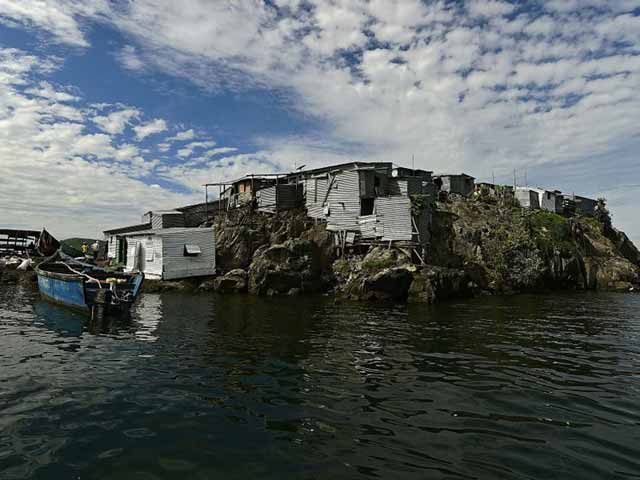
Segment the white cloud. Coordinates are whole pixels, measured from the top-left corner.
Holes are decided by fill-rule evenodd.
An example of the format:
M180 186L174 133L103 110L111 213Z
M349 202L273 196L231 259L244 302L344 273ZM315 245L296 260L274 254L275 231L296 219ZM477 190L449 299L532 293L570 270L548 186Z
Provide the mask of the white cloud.
M212 149L205 152L205 157L210 158L214 156L220 155L222 154L231 153L237 151L238 149L234 147L221 147L213 149Z
M165 120L161 119L155 119L147 123L133 127L135 133L138 140L142 140L147 137L167 130L167 126Z
M26 90L26 93L43 98L51 100L58 102L71 102L76 101L78 97L63 91L55 90L53 86L49 83L44 81L39 83L38 87L33 87Z
M141 113L138 109L132 108L126 108L113 112L112 112L105 116L96 116L92 118L93 122L97 124L103 131L114 135L123 133L127 125L129 125L132 120L140 117Z
M144 61L140 58L139 54L135 47L127 45L115 54L116 58L125 69L135 72L141 71L145 69L145 65Z
M505 15L510 13L514 10L514 6L510 3L502 1L488 0L467 0L466 5L470 15L480 17L493 17Z
M89 46L78 20L79 16L94 16L105 12L109 9L105 0L91 0L84 2L50 1L34 0L0 0L0 22L3 18L20 22L30 27L37 27L50 31L58 41L74 46L85 47Z
M38 228L44 226L61 238L73 235L99 236L102 229L139 221L140 212L154 208L169 208L201 199L199 186L194 193L179 194L161 187L149 185L141 180L162 165L158 159L145 159L136 145L116 142L108 133L90 133L94 109L83 106L83 99L78 97L70 99L64 89L41 83L37 77L48 72L48 66L42 71L39 67L50 64L48 60L27 55L17 50L0 49L0 74L0 178L6 179L0 192L0 216L4 225ZM68 100L79 104L73 107L67 105Z
M180 131L174 136L166 139L167 142L178 141L186 141L191 140L195 138L195 133L193 129L189 129L189 130Z
M640 44L636 0L552 0L539 2L539 9L524 8L522 3L493 0L460 2L401 0L277 0L278 12L266 2L243 0L231 3L191 0L187 3L146 0L118 4L118 8L80 8L77 3L49 0L48 5L59 5L64 17L52 15L46 23L34 11L32 0L25 0L2 10L5 17L44 28L75 46L82 37L82 22L100 15L100 21L112 24L124 33L130 44L121 51L135 58L134 70L156 69L188 79L208 90L239 90L259 87L288 92L289 106L324 122L324 149L312 142L287 139L271 142L254 160L267 152L279 161L293 161L292 153L321 163L355 155L370 159L391 159L402 164L415 153L417 165L428 168L468 170L480 176L492 170L506 176L514 167L558 171L569 165L572 169L563 182L605 160L617 166L620 154L640 151L640 99L635 93L640 89ZM614 173L585 179L586 184L613 180ZM7 81L23 81L19 72L7 70L2 73ZM177 154L190 158L195 149L186 145ZM75 112L57 108L71 120ZM237 156L240 166L247 157Z
M178 156L184 158L188 157L197 149L208 148L212 147L216 145L216 141L199 141L197 142L192 142L186 145L182 148L177 151Z

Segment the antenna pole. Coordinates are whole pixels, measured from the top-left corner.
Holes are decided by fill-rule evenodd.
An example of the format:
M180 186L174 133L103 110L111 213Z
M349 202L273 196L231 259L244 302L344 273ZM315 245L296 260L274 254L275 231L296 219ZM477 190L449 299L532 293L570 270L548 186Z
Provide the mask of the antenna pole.
M415 170L415 157L413 153L412 156L412 170Z
M517 180L516 173L516 169L514 169L513 172L514 186L514 190L517 186Z
M205 185L205 225L208 220L208 185Z

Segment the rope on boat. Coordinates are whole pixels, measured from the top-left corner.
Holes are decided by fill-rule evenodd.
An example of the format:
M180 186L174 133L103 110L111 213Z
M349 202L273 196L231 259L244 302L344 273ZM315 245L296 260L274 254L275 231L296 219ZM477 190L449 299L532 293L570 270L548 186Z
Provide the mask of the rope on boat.
M76 270L66 263L62 261L60 263L70 270L72 272L78 275L88 278L90 282L94 282L98 284L99 288L101 289L103 288L101 282L97 279L85 273ZM86 264L81 263L83 262L78 262L62 252L62 249L59 249L53 254L42 261L41 265L45 264L51 261L57 256L59 256L63 259L70 259L79 264L89 266L91 265Z
M88 278L90 282L94 282L98 284L99 288L101 289L103 288L101 282L97 279L85 273L78 271L74 269L66 263L64 262L60 262L65 266L66 266L69 270L78 275Z

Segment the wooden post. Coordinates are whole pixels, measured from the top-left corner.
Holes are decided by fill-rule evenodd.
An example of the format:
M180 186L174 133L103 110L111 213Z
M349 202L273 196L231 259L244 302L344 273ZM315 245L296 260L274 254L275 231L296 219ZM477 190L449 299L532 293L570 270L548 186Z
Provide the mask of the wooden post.
M208 220L209 216L208 215L208 185L205 184L205 225Z

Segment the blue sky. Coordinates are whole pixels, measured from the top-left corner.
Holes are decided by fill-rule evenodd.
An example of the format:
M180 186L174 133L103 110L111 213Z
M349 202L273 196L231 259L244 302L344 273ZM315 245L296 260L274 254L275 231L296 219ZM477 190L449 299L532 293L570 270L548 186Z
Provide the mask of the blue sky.
M615 223L640 242L640 220L636 204L640 190L640 0L454 1L390 0L260 0L216 1L0 0L0 224L38 228L45 225L57 235L96 235L104 229L138 221L143 211L186 204L202 199L201 184L256 171L290 170L295 165L317 166L348 160L383 160L408 165L413 154L417 166L436 171L465 171L481 179L512 183L514 168L521 183L551 187L587 195L608 197Z

